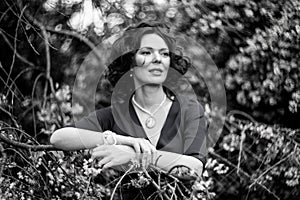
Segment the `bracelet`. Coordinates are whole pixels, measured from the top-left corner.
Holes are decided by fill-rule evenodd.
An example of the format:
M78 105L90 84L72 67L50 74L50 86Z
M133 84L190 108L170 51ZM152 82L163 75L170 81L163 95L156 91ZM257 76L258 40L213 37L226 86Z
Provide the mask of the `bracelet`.
M158 161L162 156L163 155L159 155L156 160L154 164L154 166L157 166Z
M108 131L104 131L103 134L104 144L112 145L116 145L117 144L116 133L115 133L111 131L107 130ZM109 142L109 138L112 138L113 141L111 142Z

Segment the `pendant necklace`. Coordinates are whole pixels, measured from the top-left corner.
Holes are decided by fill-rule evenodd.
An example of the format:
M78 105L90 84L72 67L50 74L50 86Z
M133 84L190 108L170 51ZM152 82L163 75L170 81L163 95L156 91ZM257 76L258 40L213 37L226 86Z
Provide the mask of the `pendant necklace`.
M139 105L135 100L135 96L133 96L132 101L140 110L149 115L150 116L146 119L145 124L148 129L152 129L156 125L156 121L154 117L155 113L160 109L165 102L166 100L166 95L164 95L164 98L160 104L154 111L155 112L150 113L150 112Z

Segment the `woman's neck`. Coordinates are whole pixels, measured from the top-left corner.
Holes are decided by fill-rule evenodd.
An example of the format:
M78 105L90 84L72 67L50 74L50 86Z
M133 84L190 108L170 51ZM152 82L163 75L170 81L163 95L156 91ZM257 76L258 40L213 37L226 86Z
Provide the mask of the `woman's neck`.
M139 88L136 89L135 94L135 101L141 106L146 109L153 109L154 104L155 105L158 105L163 101L165 93L164 93L162 85L144 85Z

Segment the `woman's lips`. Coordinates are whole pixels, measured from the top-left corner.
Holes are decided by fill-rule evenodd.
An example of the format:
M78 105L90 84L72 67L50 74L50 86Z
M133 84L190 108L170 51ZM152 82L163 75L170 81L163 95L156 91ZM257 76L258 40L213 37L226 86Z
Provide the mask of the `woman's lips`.
M149 70L150 73L156 75L161 75L163 72L163 70L159 69L153 69Z
M158 72L162 73L164 71L162 69L158 68L153 68L155 69L150 69L149 72Z

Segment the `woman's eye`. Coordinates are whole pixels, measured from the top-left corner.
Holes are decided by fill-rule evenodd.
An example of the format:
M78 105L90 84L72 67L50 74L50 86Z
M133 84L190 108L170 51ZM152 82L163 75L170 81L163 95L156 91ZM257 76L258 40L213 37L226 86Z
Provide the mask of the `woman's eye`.
M144 51L140 53L143 55L150 55L152 53L149 51Z
M169 52L165 52L161 53L163 55L161 56L168 57L169 57Z

